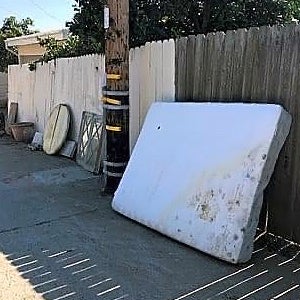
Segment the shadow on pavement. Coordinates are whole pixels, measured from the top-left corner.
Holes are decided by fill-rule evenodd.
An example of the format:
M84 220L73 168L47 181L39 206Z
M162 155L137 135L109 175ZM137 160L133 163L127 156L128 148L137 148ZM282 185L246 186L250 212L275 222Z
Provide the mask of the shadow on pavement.
M283 299L296 300L300 299L300 246L272 236L264 236L256 242L253 257L249 263L237 266L220 261L180 244L117 214L111 210L111 198L100 196L98 179L83 171L72 161L28 151L24 145L17 144L7 139L0 140L0 250L15 269L46 300L74 299L89 300L98 299L117 300L121 299L150 300L235 299Z

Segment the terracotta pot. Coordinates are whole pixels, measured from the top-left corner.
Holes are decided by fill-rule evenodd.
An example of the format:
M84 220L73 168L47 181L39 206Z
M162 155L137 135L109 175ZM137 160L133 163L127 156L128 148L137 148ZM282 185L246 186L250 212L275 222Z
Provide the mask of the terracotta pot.
M22 122L18 123L12 124L10 126L12 132L13 138L17 141L28 143L29 143L32 141L34 134L34 123L28 122Z

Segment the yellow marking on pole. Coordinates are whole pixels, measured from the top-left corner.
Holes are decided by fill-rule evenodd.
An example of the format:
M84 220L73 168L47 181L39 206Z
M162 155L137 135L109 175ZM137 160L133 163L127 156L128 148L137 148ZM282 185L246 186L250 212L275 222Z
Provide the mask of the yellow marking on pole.
M106 125L106 130L110 131L121 132L122 128L119 126L112 126Z
M121 101L119 100L109 98L105 97L102 98L104 104L105 103L116 105L121 105Z
M121 79L121 75L117 74L107 74L106 78L108 79L106 80L120 80Z

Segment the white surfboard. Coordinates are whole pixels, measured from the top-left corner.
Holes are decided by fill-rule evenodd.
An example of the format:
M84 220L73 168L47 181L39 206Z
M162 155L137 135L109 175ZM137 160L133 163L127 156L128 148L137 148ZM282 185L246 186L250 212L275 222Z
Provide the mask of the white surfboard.
M68 132L70 123L70 115L68 107L65 105L59 104L61 105L56 106L51 113L45 128L44 136L43 149L47 154L52 155L57 153L62 147L67 137Z

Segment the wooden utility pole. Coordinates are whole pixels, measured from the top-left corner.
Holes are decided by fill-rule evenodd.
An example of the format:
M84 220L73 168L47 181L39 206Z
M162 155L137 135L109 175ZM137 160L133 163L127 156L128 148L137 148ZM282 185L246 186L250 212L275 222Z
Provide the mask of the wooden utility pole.
M103 165L104 181L104 190L112 192L116 189L123 174L129 158L129 0L108 0L104 15L106 25L109 25L106 32L106 46L105 50L106 68L106 86L103 92L104 111L105 139L106 143L105 147L106 151L105 157Z

